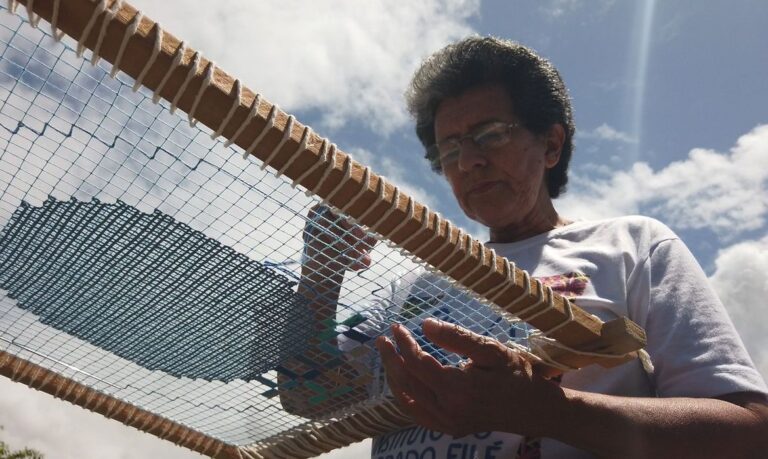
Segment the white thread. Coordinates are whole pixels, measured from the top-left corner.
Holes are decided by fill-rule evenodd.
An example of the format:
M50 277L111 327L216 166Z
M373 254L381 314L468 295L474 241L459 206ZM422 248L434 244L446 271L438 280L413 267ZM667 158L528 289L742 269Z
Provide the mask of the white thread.
M282 175L298 157L300 153L304 151L308 148L308 144L309 138L312 132L311 128L305 126L303 130L301 139L298 146L296 150L287 160L284 164L275 174L276 177Z
M454 277L453 272L455 271L463 264L471 258L471 251L473 239L470 235L467 234L463 243L467 244L466 245L462 259L455 263L453 267L446 271L446 275L450 277ZM455 251L456 252L460 251L460 246L457 244ZM458 283L462 284L462 279L456 279Z
M383 176L379 176L379 181L376 189L377 197L374 201L368 208L357 220L361 222L366 219L369 214L373 211L377 204L384 200L385 192L385 184L386 180Z
M65 34L63 31L58 30L57 26L60 7L60 0L54 0L51 21L50 23L51 27L52 38L57 42L61 41Z
M133 93L137 91L141 85L146 75L154 63L161 51L163 39L163 30L159 23L155 23L155 42L150 56L136 79L132 89Z
M248 456L248 457L244 459L268 459L267 457L258 452L250 450L246 450L245 452ZM239 447L239 451L243 451L243 447Z
M373 418L374 424L374 426L377 421L380 425L382 425L386 426L392 424L388 421L374 409L370 409L363 412L369 415Z
M109 418L113 418L113 410L118 406L118 402L116 399L112 398L109 400L109 404L107 407L105 411L105 416Z
M414 216L415 211L414 207L414 203L412 197L408 195L406 210L407 214L405 219L404 219L389 232L390 236L393 236L399 231L407 224L411 222Z
M252 119L258 115L258 111L260 104L260 94L256 94L251 104L249 114L245 117L243 121L232 137L231 137L224 143L224 147L228 147L233 144L245 129Z
M84 401L81 406L84 408L89 409L88 406L93 399L95 394L92 390L87 390L86 393L86 397Z
M129 405L130 411L125 417L125 423L130 426L133 421L132 418L134 418L136 415L138 408L132 405Z
M307 427L309 427L309 431L305 433L310 439L316 443L315 448L319 453L334 449L338 447L333 441L328 439L327 436L322 434L319 430L316 424L312 425L312 424Z
M42 387L42 384L39 384L38 379L38 375L42 370L43 372L43 368L39 367L36 367L33 372L30 373L29 376L30 383L38 382L39 386L37 387Z
M332 201L336 195L351 177L351 168L352 160L350 155L347 155L344 161L343 168L343 173L342 177L328 195L325 199L328 202Z
M422 209L422 219L421 217L422 222L420 228L409 235L401 244L403 248L409 243L418 235L428 227L428 222L429 210L427 206L423 204ZM408 256L414 256L416 255L410 254Z
M317 452L313 446L308 442L306 435L300 435L294 438L297 440L299 451L305 453L303 454L316 455Z
M293 115L289 115L286 121L284 128L283 135L281 139L278 143L273 149L269 156L264 160L260 166L260 170L264 170L272 162L279 152L283 146L291 136L294 120L295 119Z
M178 102L182 95L185 91L188 85L192 79L196 74L198 69L201 56L196 50L190 63L190 66L187 72L185 79L182 84L179 88L171 103L170 110L172 114L176 111Z
M366 431L370 427L366 424L366 420L362 415L357 417L352 417L345 419L349 428L359 435L367 435Z
M333 423L325 426L327 428L332 432L330 433L336 436L336 441L341 445L348 444L350 438L349 434L341 430L339 423Z
M336 440L340 445L344 442L347 435L342 432L339 427L337 423L334 423L324 426L330 430L332 434L336 436Z
M182 41L174 52L173 59L168 69L155 90L152 99L153 103L158 103L160 96L160 91L162 90L169 79L173 72L180 64L186 49L186 45L184 41Z
M544 363L551 367L559 369L564 372L571 371L579 368L565 365L551 359L543 349L537 348L540 353L544 355L544 358L539 355L512 341L507 341L506 346L534 361L540 363Z
M514 263L505 258L504 261L504 266L506 273L507 277L505 281L497 286L492 290L499 290L491 297L489 296L489 301L492 303L496 303L499 298L510 288L515 284L516 280L516 268ZM490 296L491 292L490 291L485 294Z
M317 183L312 189L313 194L318 194L318 191L331 172L335 168L336 156L336 145L332 143L328 150L326 161L326 167L320 179Z
M536 279L533 280L537 287L537 301L515 314L518 317L522 320L528 322L548 311L554 307L554 299L553 299L551 287L547 286L546 291L549 295L545 295L545 289L543 283ZM535 312L531 316L526 316L529 312L534 311L545 303L545 301L549 301L547 307Z
M346 213L357 201L365 192L369 190L370 180L370 167L366 166L363 173L363 183L362 187L358 191L348 202L341 210L342 212Z
M96 42L93 48L90 63L95 66L101 58L100 54L103 41L108 25L122 7L122 0L117 0L105 11L97 38Z
M378 228L398 207L400 196L400 191L398 186L394 186L394 191L391 203L390 205L381 217L372 225L370 227L380 233L382 232Z
M248 155L252 154L255 149L260 143L274 125L274 121L276 116L277 111L279 110L278 106L274 104L271 109L268 116L266 123L259 134L245 151L244 156L243 154L244 159L248 157Z
M547 337L540 333L536 334L531 334L528 339L540 346L540 342L546 343L552 346L575 354L600 358L619 359L625 358L627 354L612 354L578 350L561 343L558 341L551 338Z
M194 450L195 449L199 448L203 439L203 436L201 435L197 435L196 438L197 439Z
M440 236L440 231L442 218L439 213L435 212L434 213L435 228L432 235L417 248L416 248L415 252L421 252L430 244L436 239ZM429 264L428 267L432 268Z
M39 380L38 387L43 387L47 385L49 381L53 379L54 378L54 374L52 372L48 372L40 382Z
M26 7L28 18L29 23L33 28L37 28L40 21L40 16L35 13L33 9L34 0L27 0Z
M488 272L484 275L479 278L479 279L469 286L469 289L474 291L477 286L479 285L493 274L495 273L496 261L496 254L494 249L490 249L491 254L491 258ZM484 251L482 245L480 248L482 254ZM482 260L479 266L483 268L483 264Z
M180 434L177 440L177 444L182 446L185 442L186 438L190 435L190 431L189 428L184 428Z
M189 126L192 127L196 126L197 121L194 117L194 113L195 113L199 104L202 99L204 93L211 83L215 69L215 65L211 60L206 67L204 79L199 87L195 98L192 106L188 113L188 118Z
M132 19L125 32L112 68L109 75L114 78L120 69L119 70L119 65L122 59L126 47L129 40L137 31L143 17L144 16L139 10Z
M508 305L504 309L511 314L516 314L508 310L512 308L528 297L530 294L530 277L527 271L523 271L523 275L524 291Z
M82 32L81 37L77 44L76 55L81 58L85 50L86 49L84 43L88 37L97 17L106 9L106 0L100 0L98 4L95 7L88 22Z
M291 186L295 188L298 183L302 181L316 170L321 165L325 162L328 150L328 140L324 138L321 144L320 151L318 154L317 161L309 168L292 182Z
M638 357L645 372L649 375L653 375L655 371L654 365L648 352L644 349L641 349L637 351L638 353Z
M548 336L559 329L565 326L574 319L573 312L571 303L569 299L563 296L564 303L564 307L567 313L567 316L561 323L556 325L545 331L541 331L543 335ZM548 287L550 295L553 295L552 289ZM554 304L550 304L550 308L552 308ZM553 303L553 300L550 301Z
M310 433L312 437L318 444L318 453L329 451L337 448L341 446L338 442L324 434L318 429L313 427Z
M153 418L155 419L151 419L151 424L147 423L151 426L150 428L151 430L158 431L162 425L166 422L163 418Z
M71 381L67 381L66 390L62 397L60 398L68 399L68 398L74 389L74 383Z
M469 237L469 235L465 233L463 228L457 228L456 237L456 242L450 252L443 260L439 265L440 271L445 272L452 268L447 268L443 266L445 264L450 261L451 258L458 253L464 243L465 237ZM451 234L448 234L449 239Z
M240 79L236 79L234 83L230 95L234 92L234 97L232 105L229 110L227 114L219 125L218 129L213 133L211 134L211 138L215 139L220 136L227 125L230 121L240 104L242 91Z
M298 448L296 437L290 437L286 435L281 435L282 438L276 438L274 443L265 452L267 458L298 457L303 457L305 454ZM280 454L276 454L277 451Z
M161 434L163 436L160 438L166 438L173 434L175 430L179 427L178 425L167 422L164 427Z
M451 247L451 238L453 231L453 224L449 220L445 219L446 227L446 232L444 241L440 245L437 249L433 251L433 255L441 252L447 247ZM442 271L441 266L436 264L435 267L438 271ZM448 258L444 258L440 263L444 263ZM459 229L459 236L461 235L461 231ZM449 257L452 252L447 256ZM458 244L458 237L457 242Z
M307 456L307 452L302 450L301 446L298 441L299 436L285 438L282 442L274 444L273 448L280 452L280 455L274 455L274 452L270 451L273 457L303 457Z
M402 412L392 403L390 402L386 402L379 405L384 411L385 411L392 416L396 418L398 417L403 418L404 416Z
M438 267L443 273L450 269L448 269L443 266L445 264L460 250L464 240L465 236L467 236L462 228L457 228L457 235L456 242L453 247L449 254L442 260ZM450 243L450 232L448 235Z

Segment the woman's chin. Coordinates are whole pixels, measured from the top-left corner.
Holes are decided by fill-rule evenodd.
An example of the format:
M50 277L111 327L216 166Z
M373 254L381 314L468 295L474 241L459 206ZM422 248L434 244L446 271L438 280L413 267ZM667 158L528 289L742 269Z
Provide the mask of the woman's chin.
M469 212L465 211L467 217L489 228L501 228L509 226L510 218L503 218L509 212L504 212L504 209L499 206L494 205L490 202L479 203L471 208Z

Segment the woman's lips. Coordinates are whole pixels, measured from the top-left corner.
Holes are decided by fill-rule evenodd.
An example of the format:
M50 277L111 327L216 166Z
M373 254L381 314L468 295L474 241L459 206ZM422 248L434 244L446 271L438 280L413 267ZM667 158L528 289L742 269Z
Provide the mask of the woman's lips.
M473 195L482 194L491 190L497 186L500 183L496 181L489 182L485 182L475 185L468 190L467 195Z

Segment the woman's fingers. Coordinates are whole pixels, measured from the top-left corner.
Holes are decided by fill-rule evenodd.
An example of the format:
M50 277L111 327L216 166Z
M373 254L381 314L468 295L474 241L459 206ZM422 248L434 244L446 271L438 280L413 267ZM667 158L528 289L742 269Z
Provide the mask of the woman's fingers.
M328 207L319 205L310 209L303 236L305 244L306 255L320 264L332 269L363 269L369 267L371 263L370 253L376 242L376 238L365 232L362 228L335 214Z
M425 320L422 327L426 337L436 345L447 350L464 356L471 360L472 366L476 368L489 368L513 366L527 367L525 362L521 355L497 340L476 333L454 324L430 318Z

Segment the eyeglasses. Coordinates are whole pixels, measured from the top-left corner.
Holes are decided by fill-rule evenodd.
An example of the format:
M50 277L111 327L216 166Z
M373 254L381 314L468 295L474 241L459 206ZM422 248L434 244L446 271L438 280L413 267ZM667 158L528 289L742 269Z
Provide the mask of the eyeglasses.
M520 125L516 123L492 122L481 126L462 136L446 138L428 148L425 156L430 162L433 169L439 171L445 166L454 163L458 160L461 150L463 142L468 139L482 152L486 152L503 147L509 143L512 139L512 130Z

